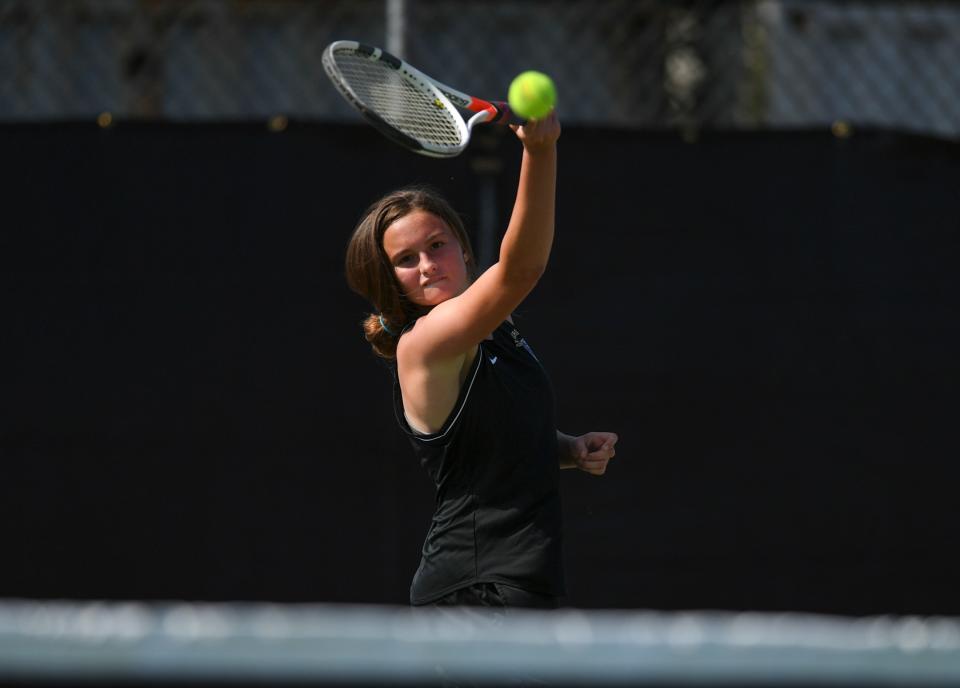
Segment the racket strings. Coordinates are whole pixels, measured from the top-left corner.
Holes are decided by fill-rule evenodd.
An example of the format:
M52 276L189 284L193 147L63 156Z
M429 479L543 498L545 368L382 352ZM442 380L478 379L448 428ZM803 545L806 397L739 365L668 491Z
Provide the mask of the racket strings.
M422 142L437 146L460 147L464 140L458 123L460 116L438 101L428 89L420 89L389 66L346 50L336 52L334 58L344 81L361 101L391 126L409 136Z

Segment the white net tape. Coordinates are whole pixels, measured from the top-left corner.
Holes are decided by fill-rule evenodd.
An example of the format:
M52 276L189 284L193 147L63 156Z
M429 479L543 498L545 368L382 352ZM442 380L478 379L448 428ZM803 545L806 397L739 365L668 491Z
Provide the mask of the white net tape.
M960 684L960 623L953 618L877 617L854 619L797 614L669 613L560 609L554 612L523 612L486 616L470 611L419 611L398 607L323 605L89 603L51 603L14 600L0 603L0 680L194 681L328 682L427 685L450 679L493 685L529 679L555 685L877 685L943 686Z

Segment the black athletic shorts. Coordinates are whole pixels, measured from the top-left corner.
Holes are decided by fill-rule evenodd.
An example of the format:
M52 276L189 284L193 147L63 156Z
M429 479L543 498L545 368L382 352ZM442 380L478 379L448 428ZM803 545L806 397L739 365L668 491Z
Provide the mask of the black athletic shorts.
M504 608L555 609L559 606L559 599L554 596L533 592L501 583L485 582L470 585L456 590L424 606L460 606Z

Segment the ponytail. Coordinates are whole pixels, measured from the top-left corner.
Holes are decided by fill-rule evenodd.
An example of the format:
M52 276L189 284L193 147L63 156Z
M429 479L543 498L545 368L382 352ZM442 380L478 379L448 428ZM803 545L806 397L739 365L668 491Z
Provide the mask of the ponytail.
M396 325L382 315L370 313L363 322L363 327L365 338L378 356L388 359L395 359L397 346L402 329Z

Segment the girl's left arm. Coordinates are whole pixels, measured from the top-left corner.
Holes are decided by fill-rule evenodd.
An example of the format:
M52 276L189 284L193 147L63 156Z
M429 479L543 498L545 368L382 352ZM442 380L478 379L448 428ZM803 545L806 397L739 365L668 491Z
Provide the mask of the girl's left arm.
M580 436L572 436L557 430L560 468L577 468L593 475L603 475L609 461L615 454L615 446L619 438L614 432L589 432Z

